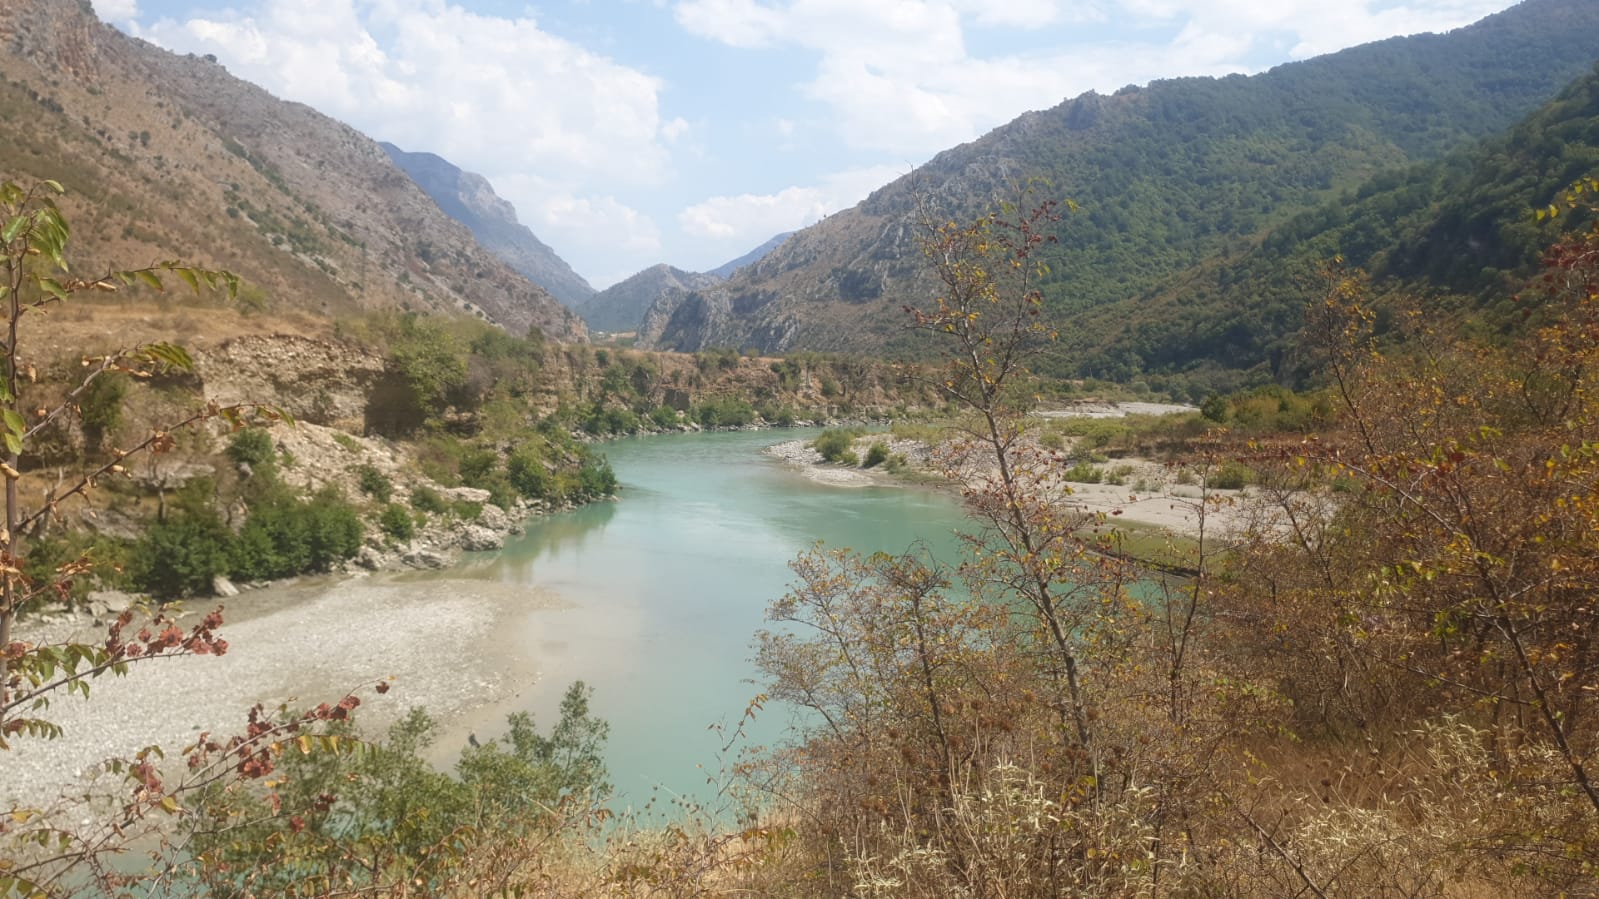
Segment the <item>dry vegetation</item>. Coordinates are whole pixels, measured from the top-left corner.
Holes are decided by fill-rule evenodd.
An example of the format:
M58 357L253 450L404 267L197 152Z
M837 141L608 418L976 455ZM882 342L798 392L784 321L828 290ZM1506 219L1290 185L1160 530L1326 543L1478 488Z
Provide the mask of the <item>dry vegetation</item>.
M795 589L774 603L756 654L770 700L805 710L791 742L736 766L733 816L690 811L648 829L607 823L595 748L605 729L576 705L546 738L530 731L465 758L453 779L415 762L424 721L351 751L338 742L343 708L265 720L225 757L201 740L194 765L211 780L166 787L135 766L128 814L148 823L166 796L195 797L168 822L147 892L181 894L198 882L227 895L411 895L920 897L1593 895L1599 855L1599 798L1590 764L1599 744L1593 701L1599 682L1593 599L1599 571L1599 405L1599 230L1550 252L1525 336L1497 348L1430 332L1412 317L1402 343L1379 345L1360 280L1336 276L1301 339L1325 371L1329 404L1313 437L1207 447L1248 464L1263 525L1216 553L1202 522L1191 578L1159 579L1104 550L1095 515L1054 502L1068 469L1026 433L1024 363L1045 338L1027 279L1040 218L933 230L928 243L945 295L917 321L954 346L942 392L969 410L963 450L991 461L978 467L955 457L975 531L964 560L948 569L924 558L813 553L795 561ZM103 844L75 843L65 859L115 895L123 881L95 864ZM25 818L8 837L51 832Z

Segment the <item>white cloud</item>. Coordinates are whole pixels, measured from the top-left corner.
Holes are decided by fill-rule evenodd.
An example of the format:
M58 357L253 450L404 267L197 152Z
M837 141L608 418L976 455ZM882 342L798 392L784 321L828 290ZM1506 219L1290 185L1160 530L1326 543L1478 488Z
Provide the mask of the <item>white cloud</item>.
M92 5L97 16L103 20L118 22L133 21L139 14L137 0L92 0Z
M682 0L673 8L676 19L689 33L737 47L792 46L816 54L815 75L798 90L827 108L840 136L855 147L915 155L968 140L1024 110L1048 107L1087 89L1110 90L1160 77L1252 71L1260 48L1286 40L1295 57L1315 55L1390 35L1457 28L1505 6L1505 0L1079 0L781 0ZM968 50L967 29L1048 31L1047 50L972 53ZM1096 23L1123 35L1119 43L1075 42L1073 25Z
M772 194L747 194L712 197L684 209L678 216L679 225L687 234L730 246L755 245L776 234L809 225L834 212L854 205L871 192L906 173L906 169L889 166L877 166L827 175L818 186L805 187L793 186Z
M496 192L517 207L519 219L570 263L597 289L602 289L635 273L648 265L660 261L663 245L659 227L648 215L606 194L587 195L571 192L558 183L535 175L513 174L493 181Z
M479 14L443 0L264 0L259 4L181 20L164 19L138 30L140 35L179 52L214 53L232 72L283 97L305 103L405 149L434 152L501 185L526 172L538 172L546 189L536 198L547 211L553 196L592 197L626 186L656 186L672 175L669 145L689 132L685 120L660 115L660 80L544 31L530 15L515 19ZM660 246L653 224L608 199L569 200L567 212L589 225L561 224L561 232L586 234L604 220L611 246ZM517 205L525 220L563 255L570 250L532 223L546 216L540 208Z

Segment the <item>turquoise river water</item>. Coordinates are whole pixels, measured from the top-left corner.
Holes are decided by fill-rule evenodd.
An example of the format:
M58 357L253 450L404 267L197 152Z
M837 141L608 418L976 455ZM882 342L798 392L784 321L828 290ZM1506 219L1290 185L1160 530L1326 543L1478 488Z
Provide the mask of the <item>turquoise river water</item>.
M961 514L955 499L933 491L899 486L843 487L819 484L760 450L776 442L815 436L813 431L765 431L662 436L616 441L602 446L623 485L620 499L535 520L500 552L470 555L450 576L486 578L553 592L561 606L532 614L524 639L542 677L516 701L543 729L552 724L561 694L574 679L594 687L593 711L611 723L607 760L619 807L678 797L710 802L716 790L707 783L722 771L724 737L712 727L736 724L760 687L753 681L752 644L769 602L785 593L793 578L787 562L819 541L830 547L901 553L920 540L941 560L953 559ZM781 737L790 711L770 705L748 731L752 743L769 743Z

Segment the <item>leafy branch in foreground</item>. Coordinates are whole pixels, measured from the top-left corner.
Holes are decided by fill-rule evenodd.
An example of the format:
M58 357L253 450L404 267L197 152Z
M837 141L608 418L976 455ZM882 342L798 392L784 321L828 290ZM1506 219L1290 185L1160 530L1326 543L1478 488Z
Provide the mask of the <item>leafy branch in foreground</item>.
M183 348L163 341L136 345L84 360L80 377L53 406L34 403L31 389L39 375L25 354L24 323L82 293L113 293L131 288L162 290L172 278L194 291L235 296L240 282L233 274L166 262L84 278L71 274L65 255L70 230L54 199L63 189L52 180L28 187L0 182L0 301L5 323L0 334L0 475L4 480L4 521L0 533L0 750L10 749L15 738L57 738L62 729L43 715L54 696L87 695L95 677L126 674L134 662L188 655L223 655L229 644L217 634L223 620L219 608L186 629L175 617L141 607L124 611L107 629L102 642L30 642L13 636L20 614L45 600L68 597L73 579L92 570L87 556L69 560L46 575L28 574L30 543L41 527L59 516L63 502L88 494L103 478L121 475L131 459L173 450L176 432L215 420L235 429L285 417L269 406L208 404L175 422L154 428L133 446L109 450L105 460L28 498L22 489L29 481L27 460L41 431L60 419L81 414L81 404L100 379L116 375L144 380L171 371L193 371L193 360ZM13 807L0 826L0 895L43 895L86 889L85 881L113 893L129 878L107 864L106 858L126 851L143 830L160 834L162 847L170 849L169 832L151 813L182 818L186 796L223 781L265 777L290 737L310 739L314 727L345 716L358 700L349 696L333 711L324 708L299 716L252 711L245 735L217 742L204 735L188 752L189 772L174 787L163 783L158 747L143 749L132 760L107 762L108 772L123 775L130 793L121 801L106 797L68 805L64 812Z

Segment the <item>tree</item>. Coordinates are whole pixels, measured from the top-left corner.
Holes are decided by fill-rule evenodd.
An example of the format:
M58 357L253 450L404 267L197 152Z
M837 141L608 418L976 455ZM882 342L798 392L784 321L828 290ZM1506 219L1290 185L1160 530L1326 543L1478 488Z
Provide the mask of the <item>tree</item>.
M239 283L234 275L167 262L90 277L73 275L64 256L70 229L53 199L63 191L54 181L29 186L0 182L0 310L5 320L0 336L0 436L5 442L0 471L4 479L4 528L0 532L0 752L17 739L57 737L62 730L45 717L52 696L74 693L88 696L92 679L105 674L122 675L142 660L190 654L222 655L229 646L219 635L220 609L185 629L165 613L130 608L109 625L102 643L35 644L18 638L13 630L21 612L68 593L73 578L90 570L89 558L71 559L44 576L29 576L28 558L38 532L68 501L86 494L101 480L121 474L129 458L172 450L176 432L216 419L235 427L281 417L268 407L207 405L178 421L152 427L148 435L131 446L107 450L108 460L90 465L79 477L33 495L25 461L34 438L101 392L100 380L124 375L138 378L193 365L184 349L162 342L132 346L86 360L82 377L56 405L40 407L29 390L35 375L26 351L25 328L42 310L88 292L117 292L137 287L161 291L172 278L195 290L235 295ZM129 878L106 867L103 857L123 852L153 832L152 852L164 860L154 876L153 891L186 856L159 824L180 819L186 799L213 785L264 777L273 770L285 740L325 746L318 728L345 717L360 701L349 695L338 705L298 714L251 709L244 734L228 738L201 734L186 755L186 772L171 782L159 767L160 750L153 747L109 766L124 778L127 792L103 809L83 806L51 811L21 808L7 810L0 838L0 895L52 895L93 885L108 888ZM181 575L190 575L211 563L198 560ZM181 543L190 535L167 535Z

